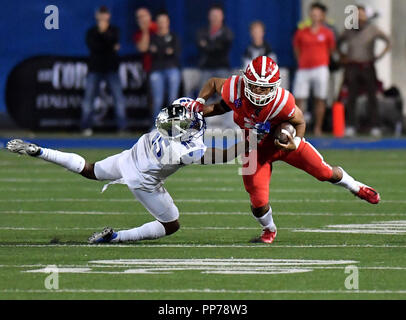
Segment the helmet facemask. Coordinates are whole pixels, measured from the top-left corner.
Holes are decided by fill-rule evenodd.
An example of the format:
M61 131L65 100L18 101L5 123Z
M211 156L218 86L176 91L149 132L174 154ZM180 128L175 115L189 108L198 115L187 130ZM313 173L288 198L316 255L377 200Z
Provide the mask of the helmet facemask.
M253 81L247 78L244 72L243 74L244 84L244 91L245 95L249 100L250 102L259 107L263 107L270 103L276 96L278 87L280 86L281 81L280 79L273 83L257 81ZM262 87L266 88L270 88L269 93L265 94L259 94L255 93L250 89L254 86Z

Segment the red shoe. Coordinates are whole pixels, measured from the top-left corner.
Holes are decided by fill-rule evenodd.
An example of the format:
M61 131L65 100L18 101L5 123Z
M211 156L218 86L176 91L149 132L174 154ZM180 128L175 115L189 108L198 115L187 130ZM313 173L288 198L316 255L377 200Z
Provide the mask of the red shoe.
M379 203L380 199L380 195L379 194L376 190L371 187L365 185L361 185L359 190L358 193L354 193L355 195L364 200L369 202L370 203L375 204Z
M266 243L271 244L274 240L277 234L277 231L275 227L275 231L272 231L268 229L264 229L260 238L263 243Z

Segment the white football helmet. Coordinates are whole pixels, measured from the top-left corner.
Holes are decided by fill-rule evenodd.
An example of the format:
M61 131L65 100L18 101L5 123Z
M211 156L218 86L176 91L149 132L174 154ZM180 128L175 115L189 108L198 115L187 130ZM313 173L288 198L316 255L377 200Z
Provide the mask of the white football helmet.
M187 98L179 98L173 102L171 106L162 109L158 115L155 124L157 129L165 138L172 139L178 139L185 142L190 141L191 139L199 137L204 134L206 127L205 121L202 115L196 112L191 112L184 107L183 104L194 100L193 99Z

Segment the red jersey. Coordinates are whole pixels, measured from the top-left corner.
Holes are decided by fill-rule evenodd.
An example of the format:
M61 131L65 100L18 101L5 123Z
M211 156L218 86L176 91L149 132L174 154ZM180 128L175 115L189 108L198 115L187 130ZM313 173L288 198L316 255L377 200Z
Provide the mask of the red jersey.
M335 38L333 32L328 28L321 25L317 33L313 33L310 27L309 27L296 31L293 41L293 46L299 50L299 59L298 63L300 69L313 68L321 66L328 66L330 57L330 51L335 48Z
M144 53L143 54L143 65L144 71L148 72L151 70L152 60L150 53L146 52ZM133 34L133 40L134 44L138 43L141 39L142 35L142 31L140 29ZM152 21L149 27L149 32L150 36L157 33L158 28L156 23Z
M242 77L234 75L226 80L222 88L222 98L227 105L234 113L234 121L240 128L245 129L250 127L256 123L268 121L271 123L271 130L281 123L287 121L293 117L295 112L295 100L292 94L286 89L279 87L275 98L267 105L261 108L254 105L247 99L244 93L244 82Z

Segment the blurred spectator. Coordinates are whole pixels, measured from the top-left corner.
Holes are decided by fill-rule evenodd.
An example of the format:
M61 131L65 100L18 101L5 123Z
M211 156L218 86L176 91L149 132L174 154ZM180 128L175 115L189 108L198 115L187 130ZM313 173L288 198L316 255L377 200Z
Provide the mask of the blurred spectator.
M151 56L148 51L150 42L150 37L157 32L157 25L152 19L150 11L146 7L142 7L137 9L135 13L135 17L139 28L133 35L133 41L138 51L143 54L143 66L145 71L149 72L151 68Z
M200 57L199 66L202 71L200 83L201 81L201 88L209 78L214 77L228 78L230 70L229 55L233 38L233 33L228 27L223 24L224 14L222 7L218 5L214 5L209 10L208 16L209 26L198 31L197 36L197 42L200 53Z
M250 45L246 49L243 56L243 69L245 70L246 66L254 59L259 56L267 56L271 58L275 61L277 61L276 54L272 52L270 45L264 40L265 32L265 24L261 21L257 20L250 24L250 33L252 41Z
M177 99L181 80L181 74L179 68L180 44L177 35L170 31L170 19L167 12L159 12L156 18L158 29L156 35L151 35L149 49L152 59L151 72L149 80L152 100L153 112L153 119L155 119L165 102L170 103ZM165 92L167 93L165 98Z
M381 125L376 94L378 88L375 68L374 63L385 55L391 48L390 38L376 26L369 21L364 6L358 6L359 29L346 29L338 39L338 49L341 56L341 60L345 67L345 84L348 88L348 99L346 105L346 122L347 126L346 131L346 136L354 136L356 132L356 99L360 92L361 85L366 91L368 98L368 111L371 131L371 135L377 137L381 136ZM386 47L379 55L375 55L374 51L375 43L379 39L386 41ZM346 54L342 49L344 42L347 46Z
M107 7L103 6L96 11L95 17L98 24L88 30L86 36L86 43L90 51L89 66L89 71L86 81L85 95L82 105L82 114L81 125L82 133L87 136L92 135L92 123L93 105L94 99L98 93L101 81L105 80L109 87L113 96L115 104L115 112L117 120L117 126L119 131L126 130L125 102L118 73L118 66L119 64L117 52L120 48L119 41L119 29L110 24L110 13Z
M322 127L325 111L327 95L328 95L329 71L329 58L335 47L335 38L333 32L324 25L325 13L327 9L324 5L317 3L313 3L310 8L310 12L311 26L303 28L295 33L293 43L295 54L298 61L299 68L296 74L293 91L295 96L298 107L304 111L306 101L312 88L315 102L314 109L314 134L319 137L322 133Z
M325 5L321 4L319 4L323 9L322 19L323 25L330 29L333 33L336 40L338 37L338 31L333 20L327 16L328 9ZM334 51L330 57L329 71L333 72L337 71L341 68L340 67L339 59L337 51ZM298 23L298 29L303 29L312 25L312 21L309 16L307 18L303 20Z

